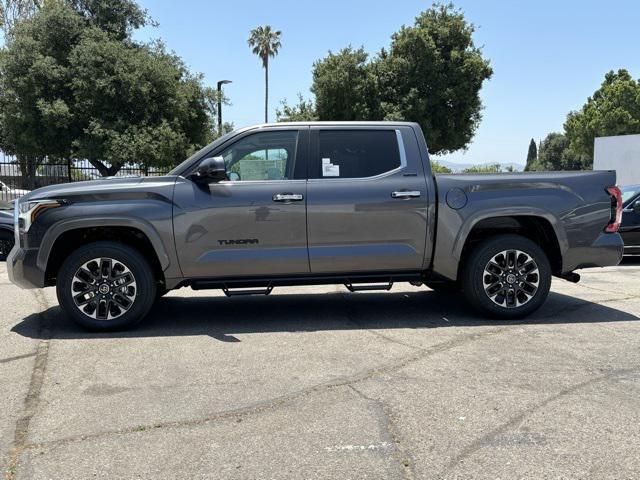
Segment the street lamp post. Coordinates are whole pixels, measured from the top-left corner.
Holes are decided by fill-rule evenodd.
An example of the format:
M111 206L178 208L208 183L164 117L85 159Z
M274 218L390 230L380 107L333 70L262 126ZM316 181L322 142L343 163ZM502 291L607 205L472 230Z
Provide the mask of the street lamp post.
M218 97L217 101L218 125L218 131L219 135L222 135L222 85L232 83L232 81L228 80L221 80L217 82L217 89Z

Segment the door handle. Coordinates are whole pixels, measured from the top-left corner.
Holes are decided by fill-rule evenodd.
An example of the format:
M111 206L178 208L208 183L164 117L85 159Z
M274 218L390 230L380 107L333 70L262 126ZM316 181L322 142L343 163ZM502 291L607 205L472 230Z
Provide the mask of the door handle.
M391 193L392 198L406 199L411 198L417 198L421 196L421 192L419 191L395 191Z
M302 194L286 193L282 193L278 194L274 194L272 198L274 202L285 202L302 201L304 197L303 196Z

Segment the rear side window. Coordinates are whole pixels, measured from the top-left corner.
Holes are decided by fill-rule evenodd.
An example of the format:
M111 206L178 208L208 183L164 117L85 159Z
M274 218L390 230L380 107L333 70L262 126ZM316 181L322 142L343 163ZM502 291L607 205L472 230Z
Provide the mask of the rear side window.
M375 176L395 169L401 166L401 161L397 137L395 130L319 130L318 156L310 173L310 178L359 178Z

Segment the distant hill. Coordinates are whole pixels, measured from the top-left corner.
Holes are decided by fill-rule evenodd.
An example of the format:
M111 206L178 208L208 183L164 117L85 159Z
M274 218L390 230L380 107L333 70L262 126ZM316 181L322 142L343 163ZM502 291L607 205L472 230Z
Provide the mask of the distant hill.
M464 169L476 166L492 165L494 162L481 163L477 164L469 163L456 163L448 161L438 159L437 157L433 157L433 159L442 165L447 167L456 173L463 171ZM499 163L503 171L509 166L513 167L514 171L523 171L525 166L525 165L517 163Z

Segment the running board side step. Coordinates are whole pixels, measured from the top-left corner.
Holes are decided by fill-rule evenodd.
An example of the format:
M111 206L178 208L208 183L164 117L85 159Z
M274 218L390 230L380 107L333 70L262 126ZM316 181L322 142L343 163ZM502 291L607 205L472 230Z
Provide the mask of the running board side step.
M383 284L357 284L355 285L351 283L344 283L345 287L351 292L368 291L380 291L378 290L389 291L392 287L394 282L388 282Z
M236 289L232 290L228 288L226 283L222 290L227 297L237 296L260 295L269 295L273 289L273 285L270 285L265 288L256 288Z

